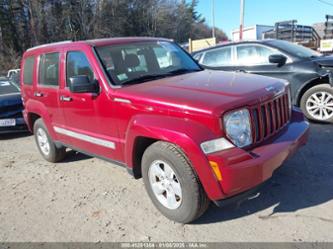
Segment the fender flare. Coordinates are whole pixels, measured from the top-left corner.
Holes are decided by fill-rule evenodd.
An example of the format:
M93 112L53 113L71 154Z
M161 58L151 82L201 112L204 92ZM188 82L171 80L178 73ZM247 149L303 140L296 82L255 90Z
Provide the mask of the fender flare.
M36 114L42 118L47 129L49 134L53 140L57 140L56 139L57 136L51 124L52 122L51 117L44 105L36 101L32 100L31 100L27 102L26 105L24 112L26 112L29 130L30 128L33 133L33 127L30 120L29 119L29 115L33 113L34 114Z
M328 72L324 74L319 74L315 77L313 77L310 79L304 82L298 89L296 93L295 99L293 100L293 104L297 106L299 105L302 95L304 94L310 84L311 85L309 88L309 89L314 86L318 84L324 83L328 83L332 88L333 86L333 72ZM326 77L328 78L328 82L320 82L313 84L311 83L313 83L319 80L319 81Z
M204 188L209 198L215 200L225 196L218 181L215 177L213 171L209 165L208 159L201 149L199 145L202 142L216 138L216 135L206 127L199 123L194 121L182 118L173 118L164 116L146 115L136 115L130 122L126 133L125 156L125 161L129 168L133 168L133 164L134 148L136 139L140 137L144 137L164 141L175 144L181 148L191 163L192 166Z

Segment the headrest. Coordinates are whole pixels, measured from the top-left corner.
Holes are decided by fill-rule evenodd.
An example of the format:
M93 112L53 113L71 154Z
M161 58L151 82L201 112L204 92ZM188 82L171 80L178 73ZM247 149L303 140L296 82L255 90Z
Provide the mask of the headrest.
M140 61L137 55L133 54L128 54L125 56L125 60L124 60L126 67L132 68L136 67L140 65Z

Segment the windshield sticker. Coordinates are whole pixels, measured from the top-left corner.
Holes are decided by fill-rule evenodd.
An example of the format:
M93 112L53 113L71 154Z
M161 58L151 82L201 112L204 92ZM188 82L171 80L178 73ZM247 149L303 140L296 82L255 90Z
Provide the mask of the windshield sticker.
M117 76L118 80L123 81L123 80L127 80L128 78L128 76L124 73L122 74L118 74Z

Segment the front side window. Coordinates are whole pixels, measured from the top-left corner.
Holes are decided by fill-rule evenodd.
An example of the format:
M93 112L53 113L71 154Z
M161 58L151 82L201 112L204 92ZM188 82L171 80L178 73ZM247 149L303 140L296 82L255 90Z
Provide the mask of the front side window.
M86 56L83 52L77 51L72 51L67 53L66 72L66 77L67 87L69 83L69 79L72 77L79 76L88 76L88 77L91 83L94 79L94 75L88 60Z
M205 54L203 58L202 63L203 65L215 67L222 66L228 66L232 65L232 52L231 47L221 47L223 48L214 49L207 52Z
M33 75L34 61L34 57L27 57L25 60L23 67L23 83L28 85L32 85L33 83Z
M39 72L39 83L40 85L49 86L58 86L59 84L59 53L48 53L50 54L45 54L41 55L40 59Z
M127 44L96 47L96 51L100 60L107 72L108 76L114 84L119 85L133 84L140 83L152 80L200 70L201 69L194 60L174 43L162 41L147 41Z
M269 56L278 53L275 51L267 47L254 45L249 44L251 45L243 45L237 46L236 51L237 49L237 64L247 66L265 64L269 64Z

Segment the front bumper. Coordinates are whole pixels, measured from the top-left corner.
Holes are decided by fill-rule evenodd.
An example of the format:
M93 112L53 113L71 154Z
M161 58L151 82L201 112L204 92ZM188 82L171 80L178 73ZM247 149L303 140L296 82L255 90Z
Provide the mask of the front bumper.
M208 160L217 163L222 176L220 183L224 196L219 199L212 201L219 201L222 199L226 199L239 194L251 193L251 189L256 187L268 180L276 169L282 165L285 160L289 157L300 147L306 143L309 131L309 123L304 119L304 115L299 111L294 108L290 123L285 127L276 135L266 141L262 144L249 151L238 148L235 148L208 155Z

